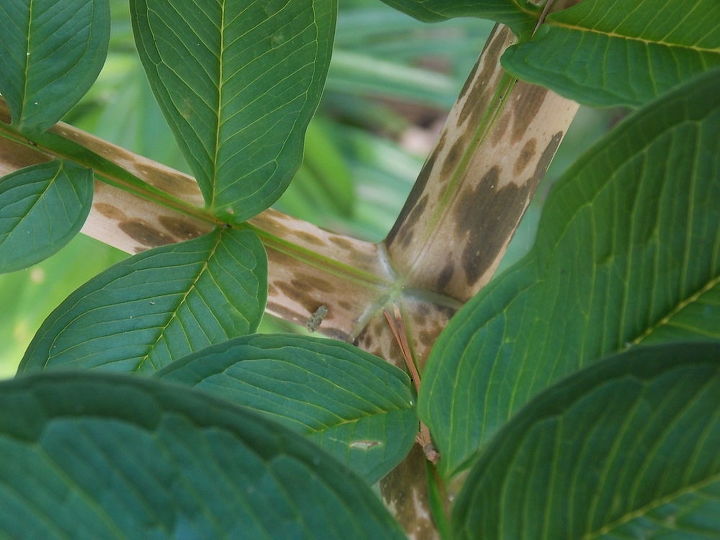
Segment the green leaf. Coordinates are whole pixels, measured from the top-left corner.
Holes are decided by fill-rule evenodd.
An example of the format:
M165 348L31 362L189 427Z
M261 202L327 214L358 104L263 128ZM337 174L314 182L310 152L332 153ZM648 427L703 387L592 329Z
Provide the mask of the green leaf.
M149 379L120 375L74 372L23 377L0 384L0 516L0 536L10 538L344 538L404 538L396 524L364 482L308 441L276 424L243 409L186 388Z
M263 2L249 2L245 0L218 0L203 3L156 0L130 0L137 46L153 90L199 183L208 207L220 216L237 221L244 221L270 206L287 187L301 161L304 133L319 101L330 59L336 14L336 0L271 0Z
M381 359L348 344L330 340L293 335L253 335L239 338L205 350L173 363L156 374L160 379L187 384L260 413L306 436L334 457L372 483L380 479L397 465L409 452L418 429L413 394L409 379L405 373Z
M708 539L720 536L720 344L678 344L634 350L593 365L545 391L525 407L491 443L471 471L454 509L453 520L457 538L523 539L528 538L647 538Z
M67 161L53 161L21 169L0 179L0 272L5 273L25 268L43 260L56 252L70 241L81 229L88 215L92 203L93 191L93 172Z
M126 372L151 372L204 347L255 331L264 311L266 296L267 262L263 246L251 230L220 230L190 241L153 249L125 260L89 281L70 296L45 321L33 340L20 365L19 373L58 368L101 369Z
M503 56L502 63L507 70L525 80L548 87L569 98L593 106L640 106L698 74L720 64L720 4L715 0L585 0L578 5L550 16L530 41L510 47Z
M483 290L456 315L440 337L428 361L418 405L420 417L429 426L442 455L443 472L454 473L475 450L485 444L519 407L552 383L605 356L646 341L720 339L720 113L720 71L714 71L681 88L633 116L589 151L560 179L545 206L534 247L526 257Z
M0 306L4 306L0 314L0 343L4 344L0 352L0 380L11 377L16 373L19 362L36 332L44 320L69 294L86 281L112 265L126 258L127 254L80 233L57 253L26 270L0 275ZM82 265L76 264L79 260L83 261Z
M475 0L471 2L464 0L381 0L387 4L421 21L432 22L441 21L457 17L477 17L492 20L509 25L516 35L524 35L531 31L536 24L539 13L537 7L525 0Z
M53 125L80 100L98 76L106 57L110 32L110 16L108 0L3 0L0 4L0 20L4 21L2 38L0 42L0 92L8 103L14 126L23 131L42 131Z

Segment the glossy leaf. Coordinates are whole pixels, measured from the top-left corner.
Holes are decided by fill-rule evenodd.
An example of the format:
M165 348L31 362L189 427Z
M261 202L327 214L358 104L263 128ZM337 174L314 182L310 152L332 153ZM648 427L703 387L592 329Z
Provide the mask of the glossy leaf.
M82 228L91 207L93 195L93 172L66 161L53 161L21 169L0 179L0 272L9 272L28 267L47 258L68 243Z
M494 20L505 24L511 27L516 35L523 35L532 30L537 21L539 13L537 7L526 0L475 0L471 2L464 0L382 0L387 4L422 21L430 22L441 21L457 17L476 17Z
M46 374L21 378L0 384L0 524L0 536L11 538L327 538L403 538L395 523L364 482L312 444L283 427L246 410L182 387L136 377L78 372Z
M443 472L452 473L487 440L526 402L550 384L603 357L639 343L672 340L720 340L720 137L720 70L683 87L636 114L590 150L559 181L545 205L535 245L528 255L470 301L453 319L436 344L428 362L418 406L421 418L428 424L441 451Z
M256 335L243 337L205 350L173 363L156 374L160 379L187 384L216 396L259 412L297 432L304 434L314 442L371 483L378 480L398 464L408 453L418 429L410 380L405 373L381 359L350 345L331 340L291 335Z
M265 307L267 264L264 249L255 234L248 230L218 230L200 238L151 250L125 260L89 281L64 301L45 321L33 340L21 363L19 372L27 372L48 369L101 369L125 372L152 372L175 360L213 344L255 331Z
M598 363L549 388L525 407L496 437L469 474L455 507L453 518L457 538L517 539L522 538L668 538L699 539L720 538L720 344L676 344L634 350Z
M208 206L219 215L241 222L269 207L287 187L301 161L303 140L307 125L317 106L329 64L335 23L336 0L273 0L265 2L249 2L242 0L216 0L199 4L195 2L170 3L164 0L131 0L131 6L137 46L153 90L197 179Z
M523 79L549 88L576 101L593 106L641 106L677 85L700 73L720 64L720 4L715 0L585 0L577 6L551 15L530 41L511 47L503 56L502 63L507 70Z
M42 131L53 125L80 100L98 76L106 57L110 32L110 16L108 0L3 0L0 4L3 37L0 41L0 92L8 103L13 123L18 129L28 131Z

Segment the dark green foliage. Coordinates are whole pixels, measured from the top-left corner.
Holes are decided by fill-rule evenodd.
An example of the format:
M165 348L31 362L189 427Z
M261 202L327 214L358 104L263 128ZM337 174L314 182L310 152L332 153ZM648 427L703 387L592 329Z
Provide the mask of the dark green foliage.
M413 392L407 375L384 360L344 343L323 339L291 335L255 335L236 339L200 352L171 364L156 374L160 379L186 384L260 413L302 434L372 483L383 477L404 458L413 442L417 429Z

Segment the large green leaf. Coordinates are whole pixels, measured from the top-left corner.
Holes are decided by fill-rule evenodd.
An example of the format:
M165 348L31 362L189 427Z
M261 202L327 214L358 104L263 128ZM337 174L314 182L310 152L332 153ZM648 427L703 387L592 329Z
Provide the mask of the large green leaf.
M569 98L592 106L641 106L695 75L720 64L720 3L716 0L585 0L578 5L550 16L530 41L510 47L503 56L503 66L518 77L548 87Z
M720 132L720 71L715 71L676 91L639 112L594 147L562 177L546 203L534 247L526 257L492 283L457 314L440 337L428 361L418 406L420 416L429 426L440 449L444 473L453 472L500 428L518 408L553 382L601 358L638 343L663 339L703 340L720 339Z
M219 230L197 239L154 249L125 260L94 278L77 290L48 317L34 338L20 365L20 373L48 369L96 368L126 372L152 372L188 354L255 330L265 308L267 263L264 248L255 234L248 230Z
M382 0L387 4L420 20L430 22L441 21L457 17L477 17L494 20L509 25L517 35L524 35L533 29L539 15L538 7L525 0L476 0L472 1L462 0Z
M19 129L29 131L44 130L56 123L85 93L96 79L105 61L110 33L110 16L108 0L3 0L0 4L0 17L3 35L0 41L0 92L8 103L14 125Z
M77 234L83 225L91 207L93 195L93 172L67 161L53 161L21 169L0 179L0 272L9 272L25 268L43 260L59 250Z
M272 0L261 2L245 0L215 0L203 2L168 2L164 0L130 0L137 46L153 90L197 179L209 208L227 218L242 221L269 207L287 187L301 161L304 133L318 103L329 64L336 16L336 0Z
M405 373L381 359L350 345L331 340L292 335L256 335L243 337L205 350L173 363L156 374L159 378L186 384L259 412L308 437L330 454L371 482L377 481L399 463L408 453L418 429L413 394L409 379Z
M596 364L551 387L527 405L489 445L469 475L453 512L456 538L527 539L655 538L698 539L720 538L720 344L679 344L637 349Z
M396 524L364 482L304 438L256 414L183 387L135 377L78 372L46 374L20 378L0 385L0 535L4 538L138 538L358 538L403 538Z

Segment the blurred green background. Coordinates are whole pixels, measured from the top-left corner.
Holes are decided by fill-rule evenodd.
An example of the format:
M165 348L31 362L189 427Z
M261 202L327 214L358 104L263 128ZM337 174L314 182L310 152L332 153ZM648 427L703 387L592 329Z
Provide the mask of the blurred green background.
M483 46L493 24L475 19L461 19L433 25L423 24L393 10L377 0L342 0L332 61L326 91L317 116L308 132L304 161L291 186L274 207L332 230L379 242L389 230L441 128L446 115ZM134 48L127 0L112 0L113 24L110 51L105 67L91 92L65 117L66 121L129 149L180 170L189 171L152 96ZM81 235L53 257L25 271L0 275L0 343L0 377L11 377L28 343L46 316L75 288L127 255ZM503 264L503 269L520 257L531 246L541 207L552 181L588 147L622 116L622 112L581 109L557 156L548 175L521 224ZM261 331L291 330L287 323L266 317Z

